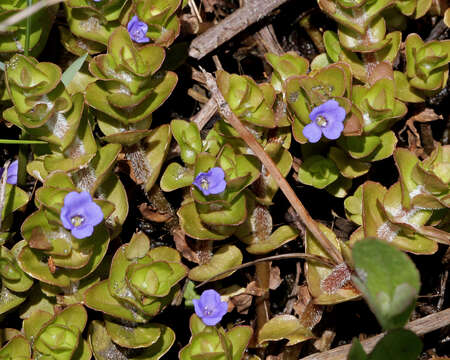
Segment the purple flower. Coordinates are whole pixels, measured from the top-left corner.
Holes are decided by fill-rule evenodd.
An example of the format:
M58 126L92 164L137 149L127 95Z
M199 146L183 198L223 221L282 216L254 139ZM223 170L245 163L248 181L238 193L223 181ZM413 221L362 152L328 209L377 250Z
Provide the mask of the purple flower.
M67 194L64 199L64 205L61 210L60 218L64 227L69 230L71 230L73 236L78 239L82 239L91 236L95 226L102 222L104 216L100 207L93 201L91 196L88 192L84 191L80 193L74 191Z
M196 314L202 319L203 323L209 326L213 326L220 322L222 318L227 312L228 306L227 302L221 301L220 295L214 290L210 289L205 291L201 294L200 299L193 299L194 306Z
M207 172L202 172L198 174L194 180L193 184L205 195L218 194L224 191L226 187L225 174L222 168L218 167L214 167Z
M135 15L129 22L127 26L127 29L129 33L131 38L134 42L141 43L146 43L150 41L150 40L146 35L146 34L148 30L148 26L146 23L139 21L138 17Z
M7 179L6 181L8 184L15 185L17 184L18 174L18 160L14 160L9 166L7 172ZM4 170L4 168L0 168L0 178L2 177Z
M345 109L340 106L336 100L329 100L324 103L314 108L311 112L309 116L311 120L311 123L305 126L303 130L303 135L307 138L309 142L314 143L318 142L323 134L327 139L334 140L339 138L344 128L344 124L343 123L346 116Z

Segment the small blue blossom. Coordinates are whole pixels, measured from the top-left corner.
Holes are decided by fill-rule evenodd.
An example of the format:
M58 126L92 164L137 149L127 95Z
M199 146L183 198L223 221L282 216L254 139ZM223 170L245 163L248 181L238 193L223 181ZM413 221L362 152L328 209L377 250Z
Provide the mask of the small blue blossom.
M218 167L214 167L207 172L202 172L197 175L193 182L194 185L206 196L212 194L218 194L223 192L226 187L225 174L222 168Z
M82 239L91 236L94 230L94 227L103 221L104 216L100 207L93 200L91 196L88 192L84 191L80 193L74 191L67 194L64 199L64 205L61 210L60 218L64 227L68 230L70 230L73 236L78 239Z
M140 21L136 15L128 22L127 29L129 33L131 38L134 42L141 43L146 43L150 41L150 40L146 35L146 34L148 30L148 25L144 22Z
M18 174L18 160L14 160L9 166L7 172L7 179L6 181L8 184L15 185L17 184ZM1 168L0 171L0 178L2 177L4 170L4 168Z
M194 306L196 315L200 317L204 324L209 326L213 326L220 322L222 318L227 312L228 306L227 302L221 301L220 295L214 290L210 289L206 290L201 294L200 299L193 299Z
M345 109L339 105L339 103L335 100L329 100L324 103L314 108L311 112L309 116L311 120L311 123L305 126L303 130L303 135L307 138L309 142L314 143L318 142L323 134L327 139L334 140L339 138L344 128L344 122L346 115Z

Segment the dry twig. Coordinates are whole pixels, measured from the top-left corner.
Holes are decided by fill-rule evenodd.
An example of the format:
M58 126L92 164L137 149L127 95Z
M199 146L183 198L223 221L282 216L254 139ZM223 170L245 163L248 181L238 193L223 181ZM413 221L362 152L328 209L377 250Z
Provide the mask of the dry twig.
M189 51L189 55L197 59L200 59L254 23L262 19L272 11L289 0L247 0L245 6L235 11L218 24L195 38L191 43Z
M446 309L446 310L426 316L408 323L404 328L411 330L419 336L423 335L449 325L450 323L450 309ZM343 345L325 352L310 355L303 358L300 360L343 360L347 359L347 355L351 347L351 343L347 345ZM383 333L362 341L361 343L366 352L371 351L379 340L383 337Z

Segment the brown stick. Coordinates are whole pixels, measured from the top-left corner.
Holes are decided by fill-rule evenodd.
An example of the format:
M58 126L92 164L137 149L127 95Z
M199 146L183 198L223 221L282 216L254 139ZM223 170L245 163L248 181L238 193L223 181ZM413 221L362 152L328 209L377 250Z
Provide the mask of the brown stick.
M328 253L336 264L342 263L343 259L341 253L331 243L318 227L317 224L311 217L287 181L280 172L276 165L268 155L250 132L241 122L232 111L221 93L213 76L202 69L206 79L206 83L208 88L218 105L219 110L224 117L240 135L266 168L277 183L284 194L308 229L317 240L325 251Z
M277 39L272 25L270 24L266 26L265 26L255 34L257 39L261 42L267 52L269 52L273 53L277 55L282 55L283 53L283 49L279 43Z
M194 39L191 43L189 51L189 56L200 59L240 32L247 28L247 27L260 20L288 0L247 0L246 5L234 12L219 23Z
M404 328L411 330L419 336L423 335L449 325L450 323L450 309L446 309L446 310L433 314L424 317L413 321L407 324ZM303 358L300 360L345 360L351 347L351 343L347 345L343 345L325 352L310 355ZM373 349L378 341L382 338L384 334L380 334L360 342L367 353Z

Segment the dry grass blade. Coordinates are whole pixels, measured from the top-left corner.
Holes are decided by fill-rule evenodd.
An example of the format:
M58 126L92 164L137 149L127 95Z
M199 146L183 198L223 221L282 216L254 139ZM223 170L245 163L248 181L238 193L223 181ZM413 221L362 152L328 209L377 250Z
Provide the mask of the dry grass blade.
M66 1L64 0L43 0L17 13L0 23L0 33L6 31L8 27L17 23L25 19L44 8Z

